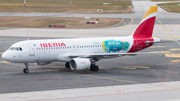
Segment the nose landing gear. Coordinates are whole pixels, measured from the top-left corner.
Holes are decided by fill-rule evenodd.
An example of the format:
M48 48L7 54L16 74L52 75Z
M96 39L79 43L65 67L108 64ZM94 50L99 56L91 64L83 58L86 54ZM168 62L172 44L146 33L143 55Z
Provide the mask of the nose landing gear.
M23 70L24 73L29 73L29 68L28 70L29 63L23 63L25 64L25 68Z

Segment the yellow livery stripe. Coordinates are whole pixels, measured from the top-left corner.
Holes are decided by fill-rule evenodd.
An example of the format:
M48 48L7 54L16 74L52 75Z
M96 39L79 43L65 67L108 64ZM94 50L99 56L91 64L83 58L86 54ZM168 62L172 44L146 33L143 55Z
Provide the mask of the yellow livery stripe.
M150 8L143 18L143 19L149 15L153 13L157 12L158 6L151 6Z

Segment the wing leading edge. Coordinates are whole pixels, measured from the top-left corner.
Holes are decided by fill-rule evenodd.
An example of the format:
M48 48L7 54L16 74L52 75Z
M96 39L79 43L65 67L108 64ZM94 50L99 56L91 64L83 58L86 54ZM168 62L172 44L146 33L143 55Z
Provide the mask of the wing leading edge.
M97 57L101 58L106 57L119 57L127 55L131 56L140 55L153 54L157 54L161 55L161 51L157 52L145 52L131 53L107 53L93 54L69 54L68 57L73 58L79 58L77 57L84 58L90 58Z

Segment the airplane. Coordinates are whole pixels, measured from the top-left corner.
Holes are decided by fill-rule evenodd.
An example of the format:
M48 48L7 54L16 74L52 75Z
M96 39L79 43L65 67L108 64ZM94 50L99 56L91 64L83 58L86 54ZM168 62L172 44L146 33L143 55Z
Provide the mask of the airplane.
M7 50L2 54L2 58L7 61L18 63L23 63L25 64L25 68L23 70L24 73L29 73L29 68L28 70L29 63L34 63L37 65L46 65L48 64L56 61L61 62L66 62L64 67L74 70L80 70L91 69L89 70L98 72L99 68L95 63L101 59L107 59L125 56L128 55L132 56L142 54L154 54L151 52L137 52L151 46L155 43L159 43L161 39L152 37L154 25L156 17L158 6L151 6L135 30L131 35L124 37L106 37L90 38L86 38L64 39L58 39L36 40L31 40L21 41L14 44Z

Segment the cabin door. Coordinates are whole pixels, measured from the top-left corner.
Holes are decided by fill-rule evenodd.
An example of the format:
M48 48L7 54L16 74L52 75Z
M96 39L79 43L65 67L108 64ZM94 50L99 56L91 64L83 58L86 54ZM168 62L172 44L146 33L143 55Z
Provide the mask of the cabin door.
M135 38L134 41L134 50L138 50L138 42Z
M28 43L29 49L29 56L34 56L35 54L35 44L31 43Z

